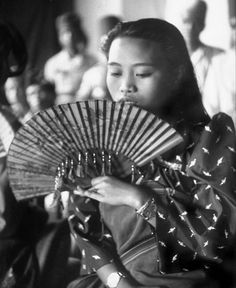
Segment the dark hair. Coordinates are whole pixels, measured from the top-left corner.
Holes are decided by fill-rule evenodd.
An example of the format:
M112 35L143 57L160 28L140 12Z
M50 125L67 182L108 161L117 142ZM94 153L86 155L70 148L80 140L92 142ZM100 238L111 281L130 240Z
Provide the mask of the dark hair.
M108 33L107 38L102 47L103 52L104 52L108 58L111 45L114 39L123 37L140 38L158 43L160 47L165 54L167 60L173 72L176 76L176 86L173 91L173 97L169 103L168 103L163 112L163 119L166 116L172 119L176 119L177 115L181 114L188 124L186 125L194 125L198 122L206 122L210 120L203 107L201 96L189 54L183 37L179 30L173 25L164 20L148 18L149 19L141 19L136 21L122 22L116 25L115 28Z
M24 39L20 33L14 25L6 21L0 20L0 84L3 84L7 78L12 76L16 76L22 73L27 63L27 51Z
M196 6L194 8L196 12L195 17L197 21L201 28L201 30L203 30L205 26L206 15L207 9L207 5L205 1L199 0L201 1L199 1L195 4Z
M56 20L56 26L58 33L62 27L66 27L71 31L73 36L72 36L75 43L80 44L78 43L83 43L84 46L87 46L88 42L88 41L87 37L83 29L81 24L81 20L78 14L72 12L68 12L64 14L57 17Z
M43 80L40 84L39 89L40 107L40 109L44 110L54 105L55 105L55 101L57 96L55 89L55 84L50 82L46 80Z
M103 35L108 33L110 30L114 28L116 24L117 24L122 21L121 20L118 16L112 15L102 17L99 21L99 25L100 35L103 36Z

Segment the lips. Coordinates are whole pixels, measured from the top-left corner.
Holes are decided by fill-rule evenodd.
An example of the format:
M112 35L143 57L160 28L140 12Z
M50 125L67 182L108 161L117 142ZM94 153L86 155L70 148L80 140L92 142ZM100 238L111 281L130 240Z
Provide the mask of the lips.
M125 102L127 104L138 106L138 104L137 100L132 99L132 97L125 97L119 100L121 101L118 102Z

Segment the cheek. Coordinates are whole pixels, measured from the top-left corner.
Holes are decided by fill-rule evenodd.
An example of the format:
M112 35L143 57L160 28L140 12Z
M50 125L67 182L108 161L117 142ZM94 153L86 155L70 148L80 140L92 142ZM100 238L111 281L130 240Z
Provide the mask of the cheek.
M139 94L144 95L144 98L147 99L152 99L154 94L155 95L156 95L159 89L159 86L158 81L152 80L145 80L147 81L142 81L142 83L137 83Z
M155 112L156 109L158 109L164 105L168 101L169 95L170 93L169 88L171 84L166 83L168 82L160 81L161 79L156 78L151 81L148 81L144 84L143 82L142 88L140 87L139 91L142 96L142 106L147 109Z
M116 97L119 91L119 80L117 78L113 78L108 76L106 81L107 85L107 87L113 100L116 100Z

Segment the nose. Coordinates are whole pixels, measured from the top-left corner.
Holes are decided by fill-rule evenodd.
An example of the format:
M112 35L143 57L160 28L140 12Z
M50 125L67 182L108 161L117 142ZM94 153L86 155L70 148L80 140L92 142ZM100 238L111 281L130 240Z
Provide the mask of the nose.
M120 92L124 95L132 94L134 91L134 90L133 86L126 87L122 86L121 88L120 86Z
M135 84L132 78L133 77L126 75L128 76L124 77L123 81L121 82L120 91L122 95L128 95L133 93L136 92L137 89Z

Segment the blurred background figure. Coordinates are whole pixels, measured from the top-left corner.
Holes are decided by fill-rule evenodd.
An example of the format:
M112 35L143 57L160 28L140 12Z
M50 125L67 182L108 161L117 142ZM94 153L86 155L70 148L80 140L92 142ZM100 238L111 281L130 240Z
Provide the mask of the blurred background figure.
M61 46L61 51L49 59L45 64L44 75L45 79L55 84L55 88L57 95L56 104L61 104L75 101L75 92L79 89L82 77L86 70L96 63L95 57L87 53L87 49L88 39L82 27L80 18L77 13L69 12L59 16L56 20L56 25L59 43Z
M32 80L28 85L26 88L26 98L32 114L34 114L42 110L44 110L54 105L55 105L56 97L57 97L54 84L48 81L44 80L38 81L40 80Z
M24 83L24 78L21 76L17 76L9 78L8 78L4 86L5 96L12 112L21 123L24 123L32 117L32 115L29 110L29 106L26 100L25 90Z
M24 122L28 109L24 93L23 79L20 75L23 71L27 62L28 57L26 48L24 40L22 36L10 22L0 20L0 85L1 89L0 110L4 118L6 115L6 120L9 119L9 124L14 126L13 122ZM4 97L5 101L2 101ZM3 125L1 122L1 126Z
M22 36L10 22L0 20L0 77L0 86L2 87L8 77L12 77L20 75L23 71L27 62L28 57L26 48L24 40Z
M236 0L229 0L229 13L230 37L230 45L228 49L218 57L215 58L213 62L214 69L211 70L208 76L208 79L205 91L208 96L205 99L205 105L207 108L209 114L212 115L220 111L224 112L231 116L234 122L236 128Z
M106 85L106 74L107 70L106 65L106 57L100 52L99 58L99 62L87 71L85 73L82 79L80 88L77 93L77 100L100 99L105 99L110 98ZM99 37L101 44L106 36L106 35L115 25L121 21L119 17L111 15L102 17L99 21L98 26L98 31Z
M223 54L223 50L216 47L212 47L207 45L202 42L200 37L201 33L205 27L205 23L207 12L207 5L205 1L199 0L180 0L178 1L168 0L166 7L166 20L174 24L181 32L184 38L188 48L195 71L198 82L202 94L204 106L211 116L216 113L210 113L210 109L208 106L208 98L210 97L209 93L212 95L211 97L215 97L213 93L215 93L214 83L208 78L209 76L215 68L213 64L215 58ZM213 91L209 91L210 88Z

